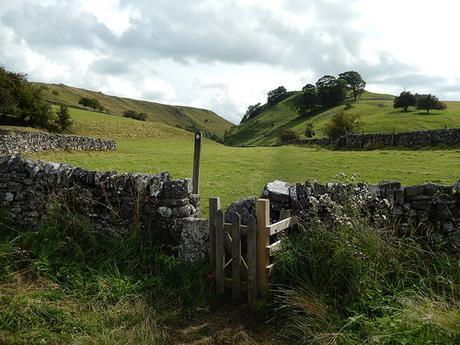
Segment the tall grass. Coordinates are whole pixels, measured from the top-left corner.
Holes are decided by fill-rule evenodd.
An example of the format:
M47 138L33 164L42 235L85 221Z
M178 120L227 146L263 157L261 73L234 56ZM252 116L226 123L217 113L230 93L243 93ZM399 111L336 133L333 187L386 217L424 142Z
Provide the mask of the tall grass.
M0 227L0 344L157 344L170 343L171 325L179 324L193 316L198 308L212 303L214 297L207 283L207 263L184 264L139 229L130 233L101 233L83 218L55 209L36 231L18 230L2 217Z
M284 241L281 251L277 255L274 291L274 303L277 314L277 320L283 324L283 334L288 338L307 344L460 344L460 328L457 322L460 318L460 266L458 257L430 248L417 239L400 237L390 223L385 227L371 226L366 219L355 217L351 223L332 227L312 223Z

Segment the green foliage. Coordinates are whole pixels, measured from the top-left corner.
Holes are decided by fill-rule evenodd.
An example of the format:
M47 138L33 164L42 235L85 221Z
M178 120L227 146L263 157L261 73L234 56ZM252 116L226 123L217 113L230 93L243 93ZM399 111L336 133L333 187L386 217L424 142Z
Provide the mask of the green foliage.
M299 140L299 137L297 133L289 129L284 129L280 132L279 139L280 137L280 142L285 144L287 143L291 143L297 140Z
M125 112L124 110L123 116L129 118L136 119L134 120L146 121L147 117L147 114L143 113L139 113L135 111L131 110L126 110Z
M67 343L83 344L94 343L120 344L165 343L167 339L166 330L171 324L176 324L195 314L197 307L210 304L214 297L207 284L207 265L203 262L196 264L184 264L139 230L114 234L97 232L91 223L59 207L59 201L37 231L30 232L9 227L1 218L0 257L0 342L18 344Z
M280 102L285 99L289 96L285 87L283 86L279 86L279 87L275 89L268 92L267 95L267 104L271 105L272 106Z
M438 98L435 96L431 94L426 94L428 95L417 95L417 102L416 106L418 110L419 109L426 110L426 113L429 114L430 110L434 109L437 110L445 110L447 107L445 103L440 102Z
M257 104L249 106L245 114L240 122L240 124L241 124L249 120L250 119L255 117L263 111L264 108L265 107L260 104L262 103L257 103Z
M35 126L47 128L53 120L53 113L49 104L45 102L42 96L42 88L34 85L27 81L26 75L18 73L9 72L4 68L0 66L0 114L5 122L9 119L17 122L22 125L28 124Z
M318 96L319 102L322 106L332 106L337 105L344 101L346 97L346 82L342 79L338 79L333 76L327 75L319 79L316 83L316 88Z
M325 131L326 135L332 139L337 139L342 136L348 134L353 133L358 130L361 126L360 118L359 115L354 114L346 112L339 112L332 117L329 124L326 126Z
M352 103L348 101L348 102L345 103L344 111L345 110L349 110L353 108L354 107Z
M460 329L452 322L446 322L449 318L460 319L460 273L457 260L454 256L425 247L413 238L399 237L393 230L392 224L379 228L369 225L368 219L350 209L351 220L347 223L332 227L313 222L303 225L298 233L282 241L282 249L276 254L275 285L275 305L279 313L277 320L285 324L284 333L289 339L311 344L360 344L365 343L388 344L422 344L429 343L456 344L460 339Z
M67 106L61 104L57 113L56 122L58 128L61 132L67 130L71 127L72 123L71 117Z
M315 110L318 103L318 96L315 85L309 84L305 85L302 90L296 97L294 106L300 117Z
M404 112L407 112L408 108L416 105L417 99L416 95L413 95L411 92L407 91L402 91L399 96L397 96L394 100L393 106L395 109L398 108L403 108Z
M79 100L78 104L85 106L83 107L88 107L93 109L95 111L96 109L101 110L102 108L98 100L94 98L83 97Z
M354 71L349 71L339 74L339 79L345 80L347 88L352 91L353 100L356 101L357 99L365 90L366 83L358 72Z
M314 137L315 133L313 123L311 122L307 122L306 125L305 133L304 133L306 138L310 138Z

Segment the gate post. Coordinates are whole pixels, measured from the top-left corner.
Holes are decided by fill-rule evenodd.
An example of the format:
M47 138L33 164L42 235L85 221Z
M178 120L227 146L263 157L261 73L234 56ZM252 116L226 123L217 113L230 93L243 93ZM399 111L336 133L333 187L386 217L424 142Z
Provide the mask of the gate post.
M220 202L220 198L216 197L217 198L210 198L209 201L209 245L208 243L209 249L209 253L210 271L215 275L216 267L216 217L217 211L221 209Z
M192 180L192 193L195 194L199 194L199 187L200 165L201 154L202 138L202 134L199 130L195 133L194 150L193 173Z
M270 235L267 229L270 223L270 201L267 199L259 199L256 204L257 230L257 276L259 292L261 296L265 295L268 289L268 283L269 283L267 271L267 267L270 263L270 257L268 249L270 239Z

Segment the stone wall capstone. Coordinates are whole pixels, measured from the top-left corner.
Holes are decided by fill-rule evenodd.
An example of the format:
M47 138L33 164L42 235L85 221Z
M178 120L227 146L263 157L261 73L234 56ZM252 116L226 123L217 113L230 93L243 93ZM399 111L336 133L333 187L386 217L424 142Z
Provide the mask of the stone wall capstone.
M50 150L78 150L93 151L112 150L116 149L116 142L112 140L104 140L80 136L53 134L37 132L10 131L6 130L0 130L0 155L13 155L25 152L38 152Z
M280 209L290 209L307 221L314 219L327 224L334 224L343 223L349 221L344 208L351 206L356 212L364 213L376 222L383 221L390 217L394 220L402 234L417 232L421 235L429 234L432 240L439 242L446 243L453 252L460 254L460 181L453 185L443 185L431 183L403 187L400 182L382 182L378 184L354 184L332 183L322 184L308 181L292 185L281 181L274 181L267 184L259 197L270 200L270 213L271 223L279 220ZM246 214L255 214L253 197L240 200L231 205L227 210L227 214L234 212ZM349 204L352 199L353 205Z
M187 179L173 180L167 171L153 175L145 174L118 174L114 172L99 172L86 170L59 163L27 160L16 156L0 157L0 208L4 209L18 227L35 228L55 204L63 205L74 213L82 216L91 221L97 231L110 232L130 231L136 225L157 237L162 243L173 247L179 245L184 219L195 218L200 215L199 196L192 194L191 180Z

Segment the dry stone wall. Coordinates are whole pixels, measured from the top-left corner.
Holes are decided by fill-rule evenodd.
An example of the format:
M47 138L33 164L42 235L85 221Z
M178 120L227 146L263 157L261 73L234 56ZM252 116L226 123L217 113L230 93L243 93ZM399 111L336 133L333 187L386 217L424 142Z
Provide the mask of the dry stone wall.
M27 228L34 228L53 207L65 208L90 220L98 231L113 232L128 231L137 225L157 237L162 243L173 247L179 245L181 234L189 218L196 218L200 215L199 196L192 194L191 180L187 179L173 180L167 172L152 175L144 174L118 174L114 172L101 172L89 171L64 164L29 160L14 156L6 156L0 159L0 207L4 209L16 225Z
M309 181L292 185L282 181L274 181L267 184L261 194L261 198L269 199L271 207L270 214L271 222L275 222L279 219L280 209L292 209L306 221L319 221L331 225L349 222L349 210L369 217L376 223L383 223L390 219L394 220L402 234L416 234L430 237L430 240L446 244L454 252L460 254L460 181L453 185L442 185L430 183L413 186L401 186L401 182L383 182L377 185L367 184L351 184L333 183L321 184ZM255 197L249 197L236 202L227 209L227 219L235 212L245 215L242 219L244 225L248 214L255 214Z
M299 144L321 145L326 146L332 145L341 148L348 148L352 149L382 147L391 147L414 148L424 146L456 146L460 145L460 128L448 128L442 129L396 133L392 134L351 134L343 136L335 141L328 138L309 139L298 141Z
M107 140L97 139L79 136L53 134L34 132L8 131L0 130L0 155L12 155L24 152L38 152L50 150L80 150L91 151L112 150L116 149L116 142L112 140Z

